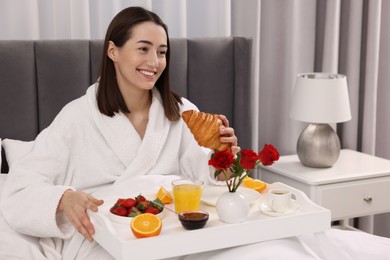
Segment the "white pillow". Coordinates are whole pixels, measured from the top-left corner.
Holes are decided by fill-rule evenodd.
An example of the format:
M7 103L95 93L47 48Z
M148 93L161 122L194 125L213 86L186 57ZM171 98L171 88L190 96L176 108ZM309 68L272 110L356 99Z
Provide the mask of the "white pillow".
M2 145L5 151L7 162L10 169L11 167L14 162L28 154L32 150L34 143L34 141L24 141L9 139L6 139L2 140Z

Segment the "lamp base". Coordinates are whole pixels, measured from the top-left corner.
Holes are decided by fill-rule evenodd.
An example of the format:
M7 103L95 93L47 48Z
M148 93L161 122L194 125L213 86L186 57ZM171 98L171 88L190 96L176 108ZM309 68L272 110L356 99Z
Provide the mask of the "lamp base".
M308 167L317 168L323 168L332 167L338 159L340 152L340 142L339 138L337 134L329 124L309 124L302 132L299 137L297 145L297 154L302 164Z

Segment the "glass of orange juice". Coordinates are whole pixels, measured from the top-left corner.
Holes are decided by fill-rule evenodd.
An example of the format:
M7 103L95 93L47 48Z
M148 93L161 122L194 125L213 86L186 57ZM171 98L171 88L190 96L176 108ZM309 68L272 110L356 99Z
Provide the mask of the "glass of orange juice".
M189 211L198 211L200 208L200 204L202 192L202 189L204 182L199 180L179 179L172 182L172 189L174 198L175 210L178 213Z

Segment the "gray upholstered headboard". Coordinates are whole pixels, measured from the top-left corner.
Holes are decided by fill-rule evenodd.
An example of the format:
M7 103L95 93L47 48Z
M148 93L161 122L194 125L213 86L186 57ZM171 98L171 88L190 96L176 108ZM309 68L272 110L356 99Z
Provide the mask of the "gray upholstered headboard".
M70 101L83 95L89 85L97 80L103 42L99 40L41 40L39 41L0 41L0 139L10 138L27 141L33 140L40 131L48 126L63 106ZM205 38L191 39L177 38L171 39L171 66L170 70L171 86L175 92L187 98L197 105L201 111L226 115L235 129L241 147L251 147L251 130L248 126L251 112L250 94L251 76L251 39L236 37L225 38ZM2 172L7 172L7 165L3 163ZM4 160L4 152L1 152Z

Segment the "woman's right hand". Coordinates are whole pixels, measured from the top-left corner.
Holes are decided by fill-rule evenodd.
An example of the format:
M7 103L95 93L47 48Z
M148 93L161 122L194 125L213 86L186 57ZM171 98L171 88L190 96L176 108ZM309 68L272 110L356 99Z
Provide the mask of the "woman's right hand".
M64 193L60 201L57 212L59 213L63 212L69 220L79 233L83 235L86 239L92 242L93 240L92 236L94 235L95 231L93 226L86 212L86 208L96 212L98 211L98 206L102 205L104 201L97 199L90 195L86 193L78 191L68 190L64 192Z

